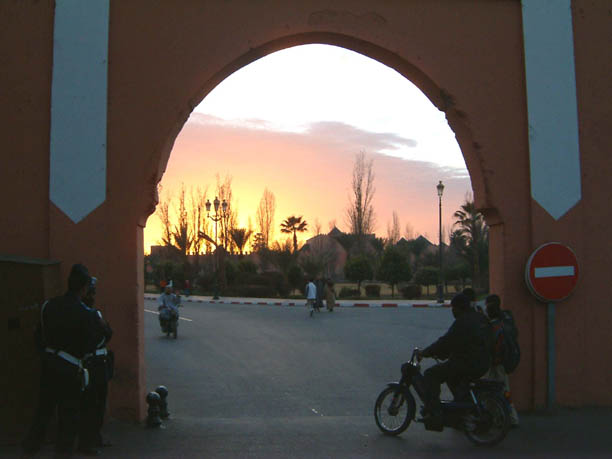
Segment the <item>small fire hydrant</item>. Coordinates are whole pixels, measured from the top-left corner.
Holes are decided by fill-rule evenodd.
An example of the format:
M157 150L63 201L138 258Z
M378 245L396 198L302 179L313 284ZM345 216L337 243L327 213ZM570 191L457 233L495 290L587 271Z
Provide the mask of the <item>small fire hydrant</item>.
M163 419L169 419L170 414L168 410L167 402L168 390L166 386L160 385L154 390L160 397L160 417Z
M146 423L147 427L160 427L162 423L160 416L160 412L161 400L160 395L156 392L149 392L146 398L146 401L148 405L148 409Z

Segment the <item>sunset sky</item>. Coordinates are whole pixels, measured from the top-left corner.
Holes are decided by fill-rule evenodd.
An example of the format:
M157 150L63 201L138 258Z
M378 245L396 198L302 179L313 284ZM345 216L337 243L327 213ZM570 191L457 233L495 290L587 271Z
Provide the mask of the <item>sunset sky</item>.
M241 69L219 84L196 108L177 138L161 183L163 193L176 194L181 186L207 188L210 201L215 197L216 175L230 175L240 225L246 227L249 215L255 226L255 212L265 187L276 196L275 238L284 238L279 229L280 222L291 215L302 215L312 226L317 219L326 233L332 220L342 230L348 230L345 214L350 194L351 175L355 155L362 150L374 161L376 234L385 237L394 210L398 213L402 232L408 222L417 235L422 234L437 244L438 234L438 200L436 186L440 179L445 185L442 220L446 229L453 223L452 215L472 189L461 152L442 112L438 111L418 88L392 69L362 55L340 48L323 45L305 45L273 53ZM144 234L146 251L160 240L161 228L159 217L150 215ZM313 234L305 233L300 240L305 240Z

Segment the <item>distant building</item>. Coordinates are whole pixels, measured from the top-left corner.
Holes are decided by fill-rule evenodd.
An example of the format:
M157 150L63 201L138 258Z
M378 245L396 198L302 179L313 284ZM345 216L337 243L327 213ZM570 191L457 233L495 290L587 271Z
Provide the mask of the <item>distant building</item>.
M299 252L298 259L303 262L310 258L317 263L321 263L324 267L323 276L331 279L338 280L344 278L344 266L348 256L347 252L337 239L327 234L321 234L308 239Z

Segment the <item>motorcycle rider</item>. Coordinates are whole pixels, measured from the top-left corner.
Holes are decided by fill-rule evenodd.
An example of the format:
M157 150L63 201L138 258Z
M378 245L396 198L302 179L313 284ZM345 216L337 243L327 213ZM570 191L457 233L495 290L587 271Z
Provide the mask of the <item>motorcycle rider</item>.
M458 294L451 300L452 312L455 320L445 335L423 350L418 352L417 358L433 357L446 361L436 364L424 372L424 379L426 396L425 405L426 417L432 425L441 425L440 386L445 381L456 399L459 395L458 390L461 384L482 377L490 367L490 352L487 343L488 322L484 315L471 308L469 298L462 294Z
M477 304L476 299L476 293L474 289L470 287L468 287L463 289L461 293L467 297L469 299L470 303L470 307L479 312L484 314L482 307Z
M173 288L172 281L166 285L164 293L159 297L158 302L159 320L162 331L166 332L171 321L174 320L178 320L179 315L178 308L180 305L180 297L173 293Z

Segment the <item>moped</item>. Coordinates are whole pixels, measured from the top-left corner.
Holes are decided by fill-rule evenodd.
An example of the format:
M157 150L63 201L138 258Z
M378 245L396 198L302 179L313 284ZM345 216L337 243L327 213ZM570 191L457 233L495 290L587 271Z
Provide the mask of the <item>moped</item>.
M179 318L177 313L174 313L166 309L160 312L160 322L162 333L166 333L168 337L172 334L173 338L177 340L178 330L178 322Z
M509 394L504 393L504 386L501 382L483 379L467 382L462 392L456 394L455 401L441 401L442 415L442 425L429 424L428 418L415 419L416 402L411 389L415 392L421 402L425 399L425 384L418 357L419 349L415 348L409 362L402 364L402 376L399 382L389 383L376 400L374 412L376 424L383 433L389 435L398 435L408 428L412 420L424 423L426 430L442 431L444 427L450 427L463 431L470 441L478 445L495 445L504 439L510 427L510 413ZM423 415L423 407L420 414Z

